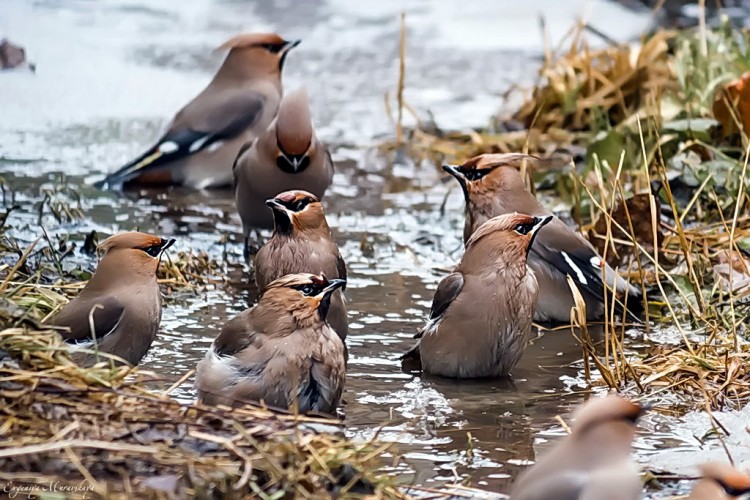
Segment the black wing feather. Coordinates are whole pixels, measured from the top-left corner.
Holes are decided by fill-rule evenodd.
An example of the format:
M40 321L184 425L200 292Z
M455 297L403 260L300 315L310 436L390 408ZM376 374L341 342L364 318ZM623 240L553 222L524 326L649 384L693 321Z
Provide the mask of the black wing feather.
M252 125L262 113L263 99L252 95L251 98L237 108L232 109L227 122L223 123L215 130L197 130L187 127L174 128L169 130L154 146L137 158L95 184L99 188L118 186L133 179L143 172L154 170L204 150L217 142L234 137Z
M578 286L582 294L594 297L601 301L603 300L604 287L601 270L592 266L591 259L599 256L592 250L584 246L572 252L565 252L570 262L565 257L561 251L551 250L541 245L533 244L530 252L531 258L535 257L546 262L564 274L570 275ZM575 267L571 266L571 261Z
M464 284L464 279L462 274L457 272L453 272L442 280L439 284L434 296L429 318L430 320L434 320L438 318L442 315L453 300L458 296L462 289Z

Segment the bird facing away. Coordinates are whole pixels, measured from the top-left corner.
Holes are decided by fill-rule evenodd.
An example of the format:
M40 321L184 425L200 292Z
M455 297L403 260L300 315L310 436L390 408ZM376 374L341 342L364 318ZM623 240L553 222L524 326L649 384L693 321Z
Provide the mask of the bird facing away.
M730 465L716 462L699 465L702 474L702 478L694 487L687 500L723 500L746 499L750 498L750 476L739 471Z
M175 239L165 239L138 232L123 232L107 238L99 247L105 252L95 273L81 292L49 320L48 324L59 328L63 339L73 348L73 357L79 364L87 366L108 358L97 356L97 352L114 355L136 366L146 354L158 332L162 311L162 301L156 274L163 252L174 243Z
M232 184L232 165L243 144L255 138L265 130L276 115L282 94L281 74L287 54L300 40L288 41L273 33L238 34L219 47L228 50L225 60L207 87L175 115L166 132L153 147L97 184L98 187L119 187L124 184L163 185L177 184L199 189L226 186Z
M603 269L608 287L615 288L621 298L627 291L628 305L636 313L641 306L641 290L629 284L601 259L591 244L559 219L555 217L539 234L531 248L528 261L539 282L540 295L535 315L536 321L569 322L574 301L566 276L571 276L586 302L587 318L591 320L601 318L604 313L604 298ZM525 160L532 164L538 160L534 157L522 154L485 154L473 158L459 166L445 165L443 169L457 179L462 188L466 203L466 217L464 229L464 240L468 241L471 235L487 220L492 217L517 211L537 216L553 215L526 188L519 169Z
M510 494L511 500L593 500L597 499L620 500L634 500L641 497L642 486L637 467L629 457L638 419L647 408L613 394L607 397L591 399L576 410L572 432L558 443L534 465L523 472L513 486Z
M344 279L328 279L323 276L308 274L291 274L273 281L262 292L258 304L235 317L226 324L197 368L196 383L199 398L203 403L240 406L248 402L258 402L272 407L287 408L301 412L315 411L333 414L340 400L345 381L344 344L326 321L331 295L346 284Z
M309 192L322 199L333 178L334 168L329 152L317 138L312 124L307 94L303 89L284 95L276 119L260 137L251 144L247 144L239 154L234 166L236 203L242 221L246 249L250 231L273 228L273 216L264 205L266 200L288 190L301 189Z
M525 349L532 326L532 318L538 295L537 281L526 263L528 249L541 228L550 221L551 217L536 217L515 213L492 218L484 224L469 238L464 256L453 272L441 281L434 295L428 323L416 336L418 343L402 359L419 357L423 373L455 378L495 377L508 375L520 359Z
M287 274L306 272L324 275L330 279L348 279L345 263L333 238L325 217L325 213L322 205L316 196L306 191L295 190L281 193L274 198L266 200L266 205L273 211L274 225L274 232L271 238L259 251L255 259L255 278L258 289L262 290L272 281ZM345 340L348 333L348 317L343 293L345 286L333 293L327 317L328 322L341 339Z

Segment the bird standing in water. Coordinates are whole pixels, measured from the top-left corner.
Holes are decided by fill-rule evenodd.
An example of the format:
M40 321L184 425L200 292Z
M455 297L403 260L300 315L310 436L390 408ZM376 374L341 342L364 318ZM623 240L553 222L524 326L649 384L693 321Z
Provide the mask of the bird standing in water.
M333 414L340 400L345 381L344 344L326 321L332 294L346 284L344 280L309 274L291 274L273 281L263 290L257 305L244 311L228 322L214 341L204 359L198 363L196 377L199 398L203 403L240 406L248 402L262 403L272 407L295 409L300 412L316 411Z
M279 193L296 189L308 191L321 200L332 181L334 170L332 159L324 144L318 140L312 124L307 94L303 89L288 94L282 99L277 118L258 139L244 148L237 158L234 168L236 205L242 221L246 256L250 232L273 227L273 215L266 209L265 202Z
M97 352L112 354L133 365L138 364L147 352L158 332L162 313L162 301L156 274L163 252L176 241L137 232L123 232L107 238L99 247L105 252L94 274L81 292L46 323L58 327L64 340L73 347L73 357L80 365L90 365L107 358L98 356Z
M528 261L539 283L540 294L535 316L536 321L569 322L574 301L567 279L569 274L585 299L588 319L598 319L604 315L604 274L608 287L615 288L621 298L627 291L628 306L636 312L642 308L642 292L621 277L605 262L601 259L590 243L560 220L555 217L539 234L531 248ZM551 216L552 212L543 207L527 189L519 170L523 162L535 163L536 158L523 154L485 154L473 158L458 166L443 166L444 170L457 179L463 190L466 203L466 219L464 229L464 240L468 241L470 237L486 220L499 215L515 212L519 212L537 216Z
M183 185L198 189L227 186L232 183L232 165L243 144L254 139L266 129L276 115L282 94L281 74L288 52L298 44L300 40L288 41L273 32L236 35L220 47L229 51L223 63L207 87L175 115L166 132L149 150L97 183L98 187L119 187L125 184L154 185Z
M423 373L455 378L467 378L507 376L520 359L529 339L538 292L536 279L525 263L528 249L541 228L550 221L551 217L536 217L515 213L490 219L469 238L464 256L453 272L441 281L435 293L428 323L417 335L418 344L404 355L403 359L419 358Z
M262 290L272 281L287 274L306 272L325 275L329 279L348 279L345 263L333 238L325 217L325 213L322 205L316 196L305 191L296 190L280 193L274 198L266 200L266 205L273 211L274 223L274 232L271 238L258 252L255 259L255 278L258 289ZM342 288L332 294L327 320L343 341L348 333L348 317Z

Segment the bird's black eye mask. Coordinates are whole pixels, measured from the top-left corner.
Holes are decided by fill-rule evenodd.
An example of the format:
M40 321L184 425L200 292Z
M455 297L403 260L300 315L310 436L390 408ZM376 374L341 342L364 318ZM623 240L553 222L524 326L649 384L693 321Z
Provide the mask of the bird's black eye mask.
M145 252L150 256L155 258L156 257L160 254L162 250L162 246L160 245L152 245L141 249Z
M139 248L150 256L155 258L159 256L162 252L174 244L176 240L172 239L166 240L162 238L159 244L150 245L146 247Z
M533 230L537 223L535 222L531 223L519 224L514 227L514 230L518 233L522 235L527 235Z
M275 54L280 52L287 44L287 41L282 43L265 43L257 44L257 46L262 48L270 52Z
M486 168L484 169L459 169L462 175L469 181L476 181L481 179L492 171L493 169Z
M717 482L724 490L730 497L741 497L750 493L750 488L739 488L733 487L727 484L721 480L717 480Z
M320 294L324 290L328 283L307 283L305 284L295 285L291 287L300 291L306 296L316 296Z
M282 200L276 199L279 203L288 209L294 212L300 212L304 210L313 200L307 196L302 198L295 199L289 200Z

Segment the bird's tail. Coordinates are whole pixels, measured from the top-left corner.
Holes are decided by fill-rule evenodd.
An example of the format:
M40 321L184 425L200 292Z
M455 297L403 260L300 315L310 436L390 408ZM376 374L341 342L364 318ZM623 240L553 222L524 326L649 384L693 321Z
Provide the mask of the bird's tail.
M163 160L165 153L156 145L138 157L114 172L109 174L103 179L95 183L96 187L102 189L119 189L124 184L138 177L146 171L151 170L160 166L164 163Z

